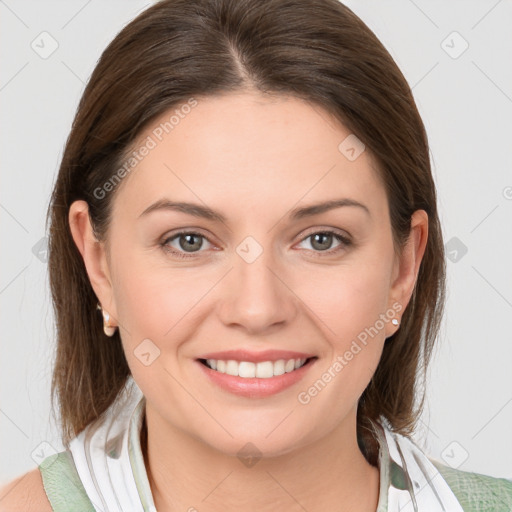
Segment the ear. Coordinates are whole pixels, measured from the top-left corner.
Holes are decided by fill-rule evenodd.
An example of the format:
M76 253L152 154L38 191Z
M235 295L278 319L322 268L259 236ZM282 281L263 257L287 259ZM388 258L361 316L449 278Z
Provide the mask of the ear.
M410 235L400 255L396 255L393 271L392 283L390 291L390 306L394 303L398 303L403 307L399 310L401 315L410 301L416 282L420 264L424 254L428 236L428 214L423 210L416 210L411 217Z
M95 236L90 221L88 203L82 200L78 200L73 202L70 208L68 217L71 232L75 243L82 256L91 285L101 305L111 316L110 326L115 326L117 323L117 313L113 296L112 283L104 243L98 241Z

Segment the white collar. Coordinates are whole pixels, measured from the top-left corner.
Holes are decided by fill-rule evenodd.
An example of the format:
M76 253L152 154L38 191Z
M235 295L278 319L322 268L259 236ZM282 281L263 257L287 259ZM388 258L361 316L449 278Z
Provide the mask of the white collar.
M389 422L385 417L381 415L380 420L381 429L377 428L374 429L380 444L379 459L379 466L381 474L381 498L377 512L465 512L451 489L439 471L417 445L410 439L398 433L394 433Z
M131 376L127 384L116 400L102 416L87 426L69 445L80 478L87 494L97 512L157 512L153 500L140 445L140 434L145 408L145 397ZM381 415L381 428L375 427L375 433L379 441L380 496L377 512L463 512L461 505L442 476L425 454L408 438L392 431L389 422Z

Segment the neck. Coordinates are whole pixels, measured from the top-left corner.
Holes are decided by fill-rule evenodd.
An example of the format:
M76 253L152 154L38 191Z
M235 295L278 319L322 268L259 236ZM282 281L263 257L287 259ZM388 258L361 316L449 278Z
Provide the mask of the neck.
M158 427L153 430L151 421L147 425L145 414L141 432L141 447L155 505L159 512L192 511L224 512L228 511L267 512L278 510L318 512L328 510L339 512L376 512L378 503L380 482L379 469L368 462L358 447L355 428L351 436L347 437L347 429L339 428L324 439L281 456L260 459L255 464L246 466L237 458L222 453L180 431L167 428L165 438L154 434Z

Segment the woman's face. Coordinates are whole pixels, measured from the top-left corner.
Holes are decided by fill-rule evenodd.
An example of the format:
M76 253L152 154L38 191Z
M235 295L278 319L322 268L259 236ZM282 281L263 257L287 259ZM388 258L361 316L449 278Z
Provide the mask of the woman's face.
M386 338L398 329L391 320L400 318L411 294L425 238L425 217L421 217L424 232L400 260L395 256L385 190L372 166L371 157L357 139L320 109L300 100L281 96L272 99L253 93L239 93L194 100L163 115L140 136L114 201L108 255L100 255L102 274L90 271L91 281L102 304L119 327L126 356L134 378L147 399L147 414L158 428L184 432L218 450L233 456L249 441L266 455L285 453L315 441L348 424L354 425L357 402L377 367ZM217 363L218 368L255 377L233 376L206 367L200 359L235 360L245 363ZM298 371L287 360L313 358ZM341 200L335 208L310 207ZM187 208L165 207L166 203L188 203ZM232 354L214 354L226 351L246 351ZM284 355L267 351L291 351Z

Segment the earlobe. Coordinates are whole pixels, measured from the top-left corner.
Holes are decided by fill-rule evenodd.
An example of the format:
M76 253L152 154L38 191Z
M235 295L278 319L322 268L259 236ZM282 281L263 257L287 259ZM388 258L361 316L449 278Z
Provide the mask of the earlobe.
M91 285L100 303L107 306L111 319L112 320L118 317L113 299L112 286L104 245L96 239L90 221L88 205L86 201L79 200L72 203L70 207L68 219L73 239L78 249L82 256Z

